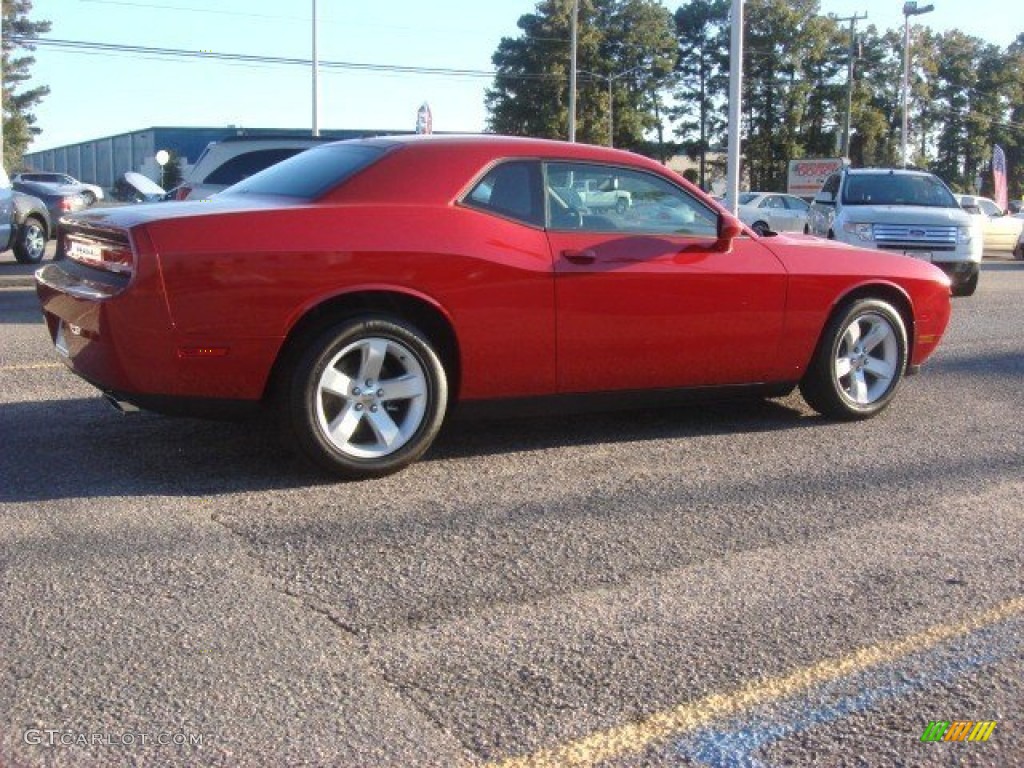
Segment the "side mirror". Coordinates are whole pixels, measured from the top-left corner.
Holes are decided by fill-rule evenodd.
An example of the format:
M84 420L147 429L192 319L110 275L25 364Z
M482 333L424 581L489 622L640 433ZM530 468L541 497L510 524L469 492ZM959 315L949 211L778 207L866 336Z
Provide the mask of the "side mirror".
M835 195L831 192L819 192L814 199L814 203L825 205L835 205Z
M725 252L731 251L733 241L742 235L744 230L741 222L736 217L726 212L719 217L718 226L718 238L716 244L716 249Z

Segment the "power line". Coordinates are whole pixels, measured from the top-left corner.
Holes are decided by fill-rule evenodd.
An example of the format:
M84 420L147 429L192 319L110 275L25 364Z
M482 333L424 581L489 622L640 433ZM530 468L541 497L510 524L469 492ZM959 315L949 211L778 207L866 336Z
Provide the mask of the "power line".
M8 38L14 43L54 49L75 53L119 53L148 58L175 59L196 59L238 63L309 67L312 63L309 59L223 52L212 50L195 50L131 45L49 38L32 38L12 35ZM513 75L490 70L386 64L338 61L319 61L319 67L327 69L351 70L408 74L435 75L450 77L468 77L530 80L563 79L564 75L552 73L526 73Z

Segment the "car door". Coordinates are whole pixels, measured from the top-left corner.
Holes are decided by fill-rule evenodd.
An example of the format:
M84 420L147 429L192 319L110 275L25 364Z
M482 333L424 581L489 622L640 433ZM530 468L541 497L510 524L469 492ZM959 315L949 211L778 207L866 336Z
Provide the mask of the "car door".
M995 203L987 199L979 198L978 203L980 209L986 218L984 229L985 248L996 250L1013 250L1021 231L1021 221L1005 214Z
M782 232L791 230L791 215L781 195L768 195L762 201L761 206L765 215L768 220L771 230L775 232Z
M783 231L799 232L803 232L807 223L807 217L809 205L805 201L798 197L790 195L781 196L787 208L787 229Z
M6 250L12 246L14 211L14 204L12 187L5 170L0 167L0 251Z
M563 393L682 387L760 382L771 376L781 335L788 279L782 266L769 249L748 237L737 238L728 252L718 248L718 212L655 173L583 163L546 162L547 232L554 257L558 388ZM583 179L611 175L632 195L633 205L624 212L610 211L597 215L578 211L566 202L564 192Z

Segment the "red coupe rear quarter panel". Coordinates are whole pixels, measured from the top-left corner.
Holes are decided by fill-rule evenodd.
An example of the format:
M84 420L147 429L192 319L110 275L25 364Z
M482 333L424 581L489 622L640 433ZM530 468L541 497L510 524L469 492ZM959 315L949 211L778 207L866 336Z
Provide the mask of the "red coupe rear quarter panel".
M363 291L393 291L422 299L438 308L455 328L462 365L461 396L467 399L541 394L553 391L555 378L553 292L550 257L544 232L466 208L443 204L424 206L366 204L362 205L314 205L218 217L154 223L150 229L160 258L172 316L179 330L198 344L256 344L263 375L250 379L248 397L260 397L273 359L287 334L305 313L325 301Z

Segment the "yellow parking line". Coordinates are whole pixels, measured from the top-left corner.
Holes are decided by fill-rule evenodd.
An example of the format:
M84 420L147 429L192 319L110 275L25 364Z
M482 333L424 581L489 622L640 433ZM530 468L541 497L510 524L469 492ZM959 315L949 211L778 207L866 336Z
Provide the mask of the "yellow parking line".
M60 362L50 362L48 363L0 365L0 372L13 372L31 370L37 370L64 367Z
M937 625L905 638L862 648L838 659L829 659L787 675L753 682L730 694L718 694L651 715L641 721L596 732L582 738L530 754L490 763L488 768L565 768L571 766L588 766L640 752L647 747L706 725L715 720L734 715L742 711L790 696L816 685L848 676L934 646L1024 613L1024 598L1015 598L956 624Z

